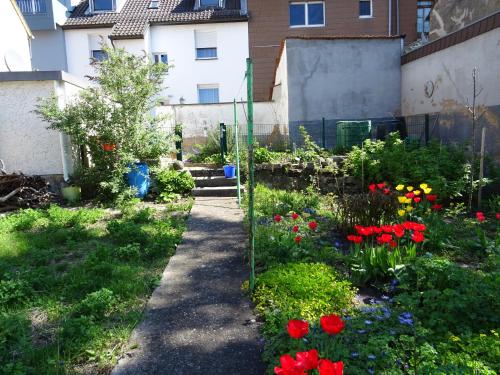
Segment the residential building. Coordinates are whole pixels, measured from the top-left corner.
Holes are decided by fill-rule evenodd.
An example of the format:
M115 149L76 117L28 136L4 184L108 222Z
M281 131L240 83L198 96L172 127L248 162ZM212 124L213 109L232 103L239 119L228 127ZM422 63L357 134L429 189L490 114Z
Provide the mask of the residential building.
M161 95L164 104L176 104L232 102L234 98L246 99L246 90L241 90L246 68L246 59L248 55L248 19L245 0L83 0L73 11L64 25L68 71L81 78L93 73L89 58L101 59L107 57L102 53L101 43L110 43L116 47L124 47L127 51L140 55L144 55L156 63L167 63L173 66L165 77L165 88Z
M18 5L24 16L34 35L34 39L32 43L32 64L34 70L50 71L67 69L65 49L64 34L61 26L66 21L68 12L80 0L16 0Z
M31 60L30 47L33 37L32 33L15 1L16 0L4 0L0 2L0 35L2 35L0 42L0 72L5 71L28 71L32 69Z
M382 36L405 35L405 43L411 43L418 39L419 35L417 27L424 28L424 16L417 26L417 4L421 7L433 1L401 0L326 0L322 1L314 0L308 1L270 0L249 0L249 32L250 54L254 61L255 81L255 100L260 101L269 100L272 89L276 62L279 56L280 46L281 41L288 37L306 36L311 37L326 36L330 37L349 36Z

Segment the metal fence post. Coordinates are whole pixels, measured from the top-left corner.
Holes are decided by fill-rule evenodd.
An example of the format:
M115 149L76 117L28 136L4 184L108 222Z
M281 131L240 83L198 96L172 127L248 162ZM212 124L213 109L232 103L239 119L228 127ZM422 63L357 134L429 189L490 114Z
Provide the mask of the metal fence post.
M253 290L255 285L255 261L254 257L255 243L255 229L254 206L254 162L253 121L253 63L251 58L247 58L247 90L248 112L248 162L249 184L249 203L248 210L250 229L250 234L249 238L250 244L250 264L251 268L250 277L250 290Z
M425 125L424 129L425 145L428 145L430 136L429 132L430 118L429 114L425 114Z

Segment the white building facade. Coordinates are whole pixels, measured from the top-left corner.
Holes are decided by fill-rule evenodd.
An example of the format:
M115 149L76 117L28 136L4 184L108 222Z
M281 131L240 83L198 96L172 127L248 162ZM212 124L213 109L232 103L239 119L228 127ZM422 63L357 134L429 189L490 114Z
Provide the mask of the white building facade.
M193 10L186 8L182 0L166 2L161 0L147 4L144 0L126 0L116 12L95 13L95 19L92 18L92 2L97 0L86 1L86 9L80 4L69 18L64 28L68 72L81 78L94 73L90 64L90 58L101 58L101 41L138 55L144 55L156 63L168 63L171 67L165 78L165 88L161 95L161 101L165 104L205 104L231 102L235 99L246 100L246 90L241 89L246 69L246 60L248 56L248 19L246 13L246 7L242 7L242 1L220 1L218 6L199 7L206 1L213 4L213 0L196 0ZM150 8L151 4L159 8Z

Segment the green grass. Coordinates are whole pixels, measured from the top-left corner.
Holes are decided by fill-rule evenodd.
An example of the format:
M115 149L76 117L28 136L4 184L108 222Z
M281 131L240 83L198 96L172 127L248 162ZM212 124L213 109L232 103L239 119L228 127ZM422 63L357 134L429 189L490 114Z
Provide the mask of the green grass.
M26 210L0 219L0 374L32 374L109 373L125 346L132 330L141 319L145 303L160 279L162 271L179 243L185 226L185 215L177 215L179 211L187 213L191 206L191 201L171 206L166 209L127 207L117 214L94 208L68 209L53 206L46 210Z

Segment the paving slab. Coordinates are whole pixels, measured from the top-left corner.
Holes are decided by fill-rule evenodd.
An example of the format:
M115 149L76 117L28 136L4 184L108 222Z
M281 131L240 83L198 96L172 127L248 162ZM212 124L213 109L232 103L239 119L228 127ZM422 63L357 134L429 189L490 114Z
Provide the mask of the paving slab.
M235 198L198 197L195 201L183 240L165 270L160 285L154 292L147 306L143 322L134 330L129 344L131 348L112 371L112 375L153 374L157 375L197 374L214 375L223 374L260 375L266 372L261 360L262 343L250 300L241 291L242 282L248 278L248 270L243 258L246 247L246 233L243 226L243 213L237 207Z

